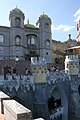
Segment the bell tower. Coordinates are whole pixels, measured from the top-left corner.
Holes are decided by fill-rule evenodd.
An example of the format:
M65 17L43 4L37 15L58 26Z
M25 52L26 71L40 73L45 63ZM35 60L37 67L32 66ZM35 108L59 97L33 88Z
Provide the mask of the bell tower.
M11 11L10 12L9 18L10 22L10 27L20 27L24 28L24 21L25 17L23 12L18 8L17 7Z
M24 39L25 41L24 35L25 33L23 27L24 29L24 21L25 17L23 12L18 8L17 7L11 11L10 12L9 18L10 22L10 59L15 59L16 57L17 56L20 60L24 58L24 48L23 47L25 42Z
M52 39L51 26L52 23L50 18L48 17L49 16L43 13L44 14L40 15L39 20L37 22L37 26L39 23L39 27L40 41L40 57L44 58L48 64L49 63L52 62Z

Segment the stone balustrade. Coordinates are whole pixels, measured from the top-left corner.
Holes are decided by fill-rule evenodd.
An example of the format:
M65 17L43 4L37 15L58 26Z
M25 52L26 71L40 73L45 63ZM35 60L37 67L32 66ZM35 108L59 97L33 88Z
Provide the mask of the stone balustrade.
M7 120L31 120L32 119L32 115L30 110L25 107L17 102L18 101L12 100L5 100L3 101L4 109L4 119Z
M0 113L4 114L4 109L3 104L3 100L9 100L11 98L9 96L4 93L5 92L0 91Z
M14 100L10 100L10 97L4 93L5 92L0 91L0 111L3 115L4 113L4 119L7 120L34 120L32 119L32 115L31 111L16 101ZM37 120L45 120L42 118L37 118L39 119L34 119Z

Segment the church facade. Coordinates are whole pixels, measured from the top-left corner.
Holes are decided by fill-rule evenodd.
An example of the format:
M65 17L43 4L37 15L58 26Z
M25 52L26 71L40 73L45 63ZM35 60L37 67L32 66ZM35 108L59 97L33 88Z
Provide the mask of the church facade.
M8 66L9 68L12 72L13 73L12 69L15 67L18 67L16 68L19 74L25 74L25 71L26 67L30 68L31 57L37 57L37 60L40 57L44 59L47 63L51 63L52 61L52 47L51 28L51 19L46 15L43 12L42 16L41 14L36 24L38 27L35 26L29 23L29 19L27 22L27 24L24 24L25 16L23 12L21 10L16 7L16 8L11 11L10 10L9 19L10 23L10 27L4 26L0 26L0 74L6 74L8 70L7 71Z
M51 47L52 43L51 32L51 20L48 16L43 13L43 15L40 15L40 16L37 22L37 25L39 25L39 27L37 27L29 23L29 19L27 23L28 24L24 24L25 16L23 12L20 9L16 8L11 11L10 12L9 18L10 22L10 27L2 26L0 26L0 61L5 61L5 64L9 66L10 64L14 64L13 62L15 61L31 61L31 57L43 57L41 58L46 59L47 64L48 63L52 62L52 51ZM0 66L2 64L1 62ZM10 61L14 61L12 62ZM6 62L7 61L9 62Z

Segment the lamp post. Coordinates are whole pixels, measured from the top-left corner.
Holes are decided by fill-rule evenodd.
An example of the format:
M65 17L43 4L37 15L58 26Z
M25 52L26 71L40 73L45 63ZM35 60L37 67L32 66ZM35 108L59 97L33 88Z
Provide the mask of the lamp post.
M19 58L17 57L16 56L15 61L18 62Z
M17 56L15 59L15 67L17 71L17 64L19 60L19 58Z
M16 57L15 57L14 61L15 59L14 68L12 70L12 79L14 80L16 78L14 78L16 74L17 68L17 63L19 59L20 58Z

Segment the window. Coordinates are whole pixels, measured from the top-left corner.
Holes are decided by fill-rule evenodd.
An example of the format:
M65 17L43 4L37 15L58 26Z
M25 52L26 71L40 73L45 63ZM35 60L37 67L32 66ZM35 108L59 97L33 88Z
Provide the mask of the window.
M16 45L20 45L21 43L20 44L21 40L21 37L17 35L15 39L15 43Z
M21 20L18 16L15 20L15 25L18 27L20 27L21 23Z
M50 44L50 42L48 41L46 41L46 45L49 46Z
M46 47L48 47L49 49L50 45L50 40L48 38L46 41Z
M0 47L0 53L3 53L4 51L3 47Z
M46 23L47 26L49 26L49 23Z
M30 45L30 38L28 38L28 45Z
M2 35L0 35L0 43L3 43L4 41L4 36Z
M30 45L35 45L36 42L36 38L38 38L34 35L28 35L27 38L27 44Z
M48 55L48 52L46 52L46 55Z
M35 40L33 36L31 39L31 44L35 44Z

